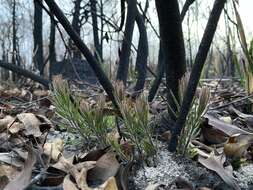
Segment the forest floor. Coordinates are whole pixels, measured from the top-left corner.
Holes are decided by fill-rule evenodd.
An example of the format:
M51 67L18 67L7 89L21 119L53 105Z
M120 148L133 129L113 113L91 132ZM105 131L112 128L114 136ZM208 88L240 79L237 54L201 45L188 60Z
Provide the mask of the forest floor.
M149 164L131 161L127 163L120 162L116 154L110 148L97 145L88 151L87 146L84 142L80 133L62 126L66 121L57 114L57 110L52 101L52 92L44 89L39 85L29 82L19 86L7 83L0 84L0 189L14 190L19 189L43 189L88 190L145 189L149 190L164 189L206 190L211 189L219 190L236 189L248 190L253 189L253 115L251 111L252 100L240 86L239 82L228 80L202 80L202 86L208 86L211 90L211 95L207 110L202 117L200 134L189 143L194 147L187 157L174 153L170 153L167 149L169 140L168 129L166 130L161 126L157 126L157 153L153 162ZM167 107L162 98L164 91L160 90L159 95L150 105L150 120L157 120L165 111ZM102 93L101 89L91 86L79 89L75 85L72 89L83 99L87 99L94 104L97 100L97 96Z

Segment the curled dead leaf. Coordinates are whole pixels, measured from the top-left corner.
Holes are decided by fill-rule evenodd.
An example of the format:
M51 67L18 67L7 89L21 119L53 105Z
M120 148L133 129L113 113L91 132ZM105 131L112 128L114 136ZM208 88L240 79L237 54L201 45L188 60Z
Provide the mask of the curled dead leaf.
M64 144L62 139L56 138L58 139L56 139L51 143L45 143L43 147L44 151L45 154L51 157L53 161L57 162L63 150L63 146Z
M253 135L243 135L237 134L230 137L229 138L227 142L224 146L224 152L226 155L227 156L235 159L237 158L241 158L245 156L246 154L247 149L253 144Z
M229 170L227 169L223 166L226 159L224 155L215 155L215 154L213 151L208 158L205 158L201 156L198 157L198 162L200 163L208 169L213 171L217 173L223 180L224 182L232 188L236 190L240 190L241 189L239 186L237 181L234 177L231 170L229 168Z
M97 184L101 184L103 183L111 177L116 175L120 165L117 160L116 158L116 154L113 152L108 152L102 156L97 160L96 165L94 168L88 171L87 181L89 181L92 183Z
M24 133L26 136L33 135L35 137L40 137L42 133L41 132L39 127L41 123L37 117L32 113L20 113L22 114L18 114L17 117L20 122L23 123L24 127Z
M15 120L16 119L11 116L8 115L6 116L2 119L0 119L0 132L6 129L8 125L14 122Z

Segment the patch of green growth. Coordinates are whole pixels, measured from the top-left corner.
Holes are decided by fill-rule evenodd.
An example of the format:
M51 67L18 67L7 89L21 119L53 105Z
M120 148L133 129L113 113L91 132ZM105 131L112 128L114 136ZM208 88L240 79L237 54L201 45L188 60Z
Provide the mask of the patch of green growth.
M99 140L99 147L103 148L108 145L106 139L108 128L107 121L108 119L104 117L103 109L105 104L105 100L104 97L101 97L96 106L92 107L89 103L79 98L72 95L67 82L63 80L60 76L56 76L53 82L52 97L53 103L56 108L57 114L67 121L68 125L67 127L72 131L78 132L83 139L88 146L88 147L92 147L95 142L96 146Z
M102 95L94 106L86 101L75 96L71 92L69 88L68 83L58 76L53 81L52 98L57 114L67 121L69 130L74 131L82 136L84 141L88 148L94 148L92 147L103 148L111 144L113 148L123 160L129 160L135 156L140 159L145 159L153 156L156 154L157 150L154 140L152 137L152 132L151 128L148 124L149 112L149 108L146 96L142 95L135 100L130 99L125 97L124 91L119 90L115 93L116 99L117 99L120 111L120 118L116 112L112 116L106 113L108 109L105 109L105 99ZM123 124L121 134L118 133L115 120L116 117ZM129 141L129 146L134 147L138 151L133 151L128 155L124 147ZM123 139L119 139L119 135L122 135Z
M200 88L202 89L198 89L194 98L188 115L186 121L186 123L180 135L177 150L178 153L183 155L184 156L187 154L191 156L193 153L189 146L192 139L196 138L198 135L200 131L200 125L202 116L205 114L210 96L210 93L209 88L205 87ZM180 82L180 87L179 92L180 95L179 102L176 102L179 108L182 102L187 86L189 79L189 75L185 75Z
M123 90L123 85L118 85L117 90L115 94L122 116L122 118L120 118L124 125L122 133L123 137L128 140L133 144L136 149L138 153L138 157L143 159L155 156L157 151L156 143L152 137L152 130L150 125L148 125L149 112L149 108L147 98L144 94L141 94L135 101L122 95L124 94Z

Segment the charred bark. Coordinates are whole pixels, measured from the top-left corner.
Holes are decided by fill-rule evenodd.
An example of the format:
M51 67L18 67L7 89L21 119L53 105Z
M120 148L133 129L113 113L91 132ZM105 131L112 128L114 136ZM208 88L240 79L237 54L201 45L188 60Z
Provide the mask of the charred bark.
M156 76L154 80L151 85L151 87L149 91L148 101L151 102L152 102L158 90L163 78L164 74L164 65L165 67L164 63L163 52L162 53L161 43L160 45L158 59L157 69L156 74Z
M34 46L33 52L34 56L34 62L35 68L37 68L38 69L41 76L43 75L44 68L43 49L43 32L42 13L42 8L39 3L35 0L34 1L34 28L33 30Z
M204 64L206 59L217 27L219 19L223 9L226 2L226 0L215 0L212 10L210 14L206 28L197 53L192 71L190 75L189 82L183 100L182 105L180 109L180 113L175 125L175 129L172 133L172 137L170 142L169 149L171 151L175 151L177 146L178 141L178 137L180 134L182 129L185 124L187 116L189 112L192 101L199 81Z
M181 19L179 9L178 1L176 0L165 1L161 0L156 0L156 6L158 15L160 31L161 45L164 55L164 59L166 78L167 97L168 103L171 109L168 109L172 118L176 120L175 116L170 110L172 109L175 114L178 110L175 102L173 96L179 101L179 81L184 74L186 70L185 50L184 46L184 42L181 23Z
M80 35L81 29L80 18L80 14L81 4L82 0L75 0L74 5L74 9L72 22L71 24L73 28L78 35L79 37ZM71 56L74 58L80 59L81 57L81 52L76 48L70 38L69 43L69 44L71 51Z
M137 92L141 92L139 91L143 90L145 83L147 71L148 47L148 43L146 27L145 25L144 18L139 12L137 9L136 17L136 21L139 31L139 38L137 55L136 62L136 70L138 75L137 76L137 81L135 85L134 90Z
M36 82L37 82L43 85L47 88L49 88L49 82L48 80L43 78L43 77L37 75L18 66L10 63L6 63L0 60L0 67L4 68L13 72L19 75L21 75L27 78L29 78Z
M136 0L127 0L128 4L127 11L127 16L125 28L123 41L121 51L119 63L119 67L118 67L116 79L124 82L125 85L128 77L129 62L131 50L131 46L133 34L134 27L137 9L136 2L137 4Z
M189 7L196 1L194 0L186 0L184 4L182 9L181 13L180 17L181 15L181 20L183 21L186 14L189 9Z
M97 0L90 0L90 5L92 21L93 33L93 38L95 49L95 56L98 60L102 60L102 47L99 41L98 28L97 11Z
M90 65L97 77L100 83L108 95L109 98L118 109L118 105L115 99L114 94L114 89L111 82L110 81L106 75L101 67L100 63L97 60L92 54L88 48L83 42L78 34L73 28L61 10L55 2L51 0L45 0L46 3L51 10L51 11L56 17L68 34L77 47L82 53Z
M49 51L49 77L51 80L52 75L51 77L52 70L51 72L52 65L56 63L56 58L55 43L55 38L56 28L54 18L51 18L50 16L50 36Z

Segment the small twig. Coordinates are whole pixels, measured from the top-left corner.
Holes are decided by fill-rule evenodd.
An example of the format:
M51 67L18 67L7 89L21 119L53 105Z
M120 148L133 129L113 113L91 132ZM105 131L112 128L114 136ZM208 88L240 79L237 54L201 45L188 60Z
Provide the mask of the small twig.
M226 104L219 106L214 107L209 109L210 110L214 110L223 108L238 102L240 102L244 100L251 99L249 98L253 97L253 94L252 94L250 95L249 95L245 97L238 99L235 100Z

